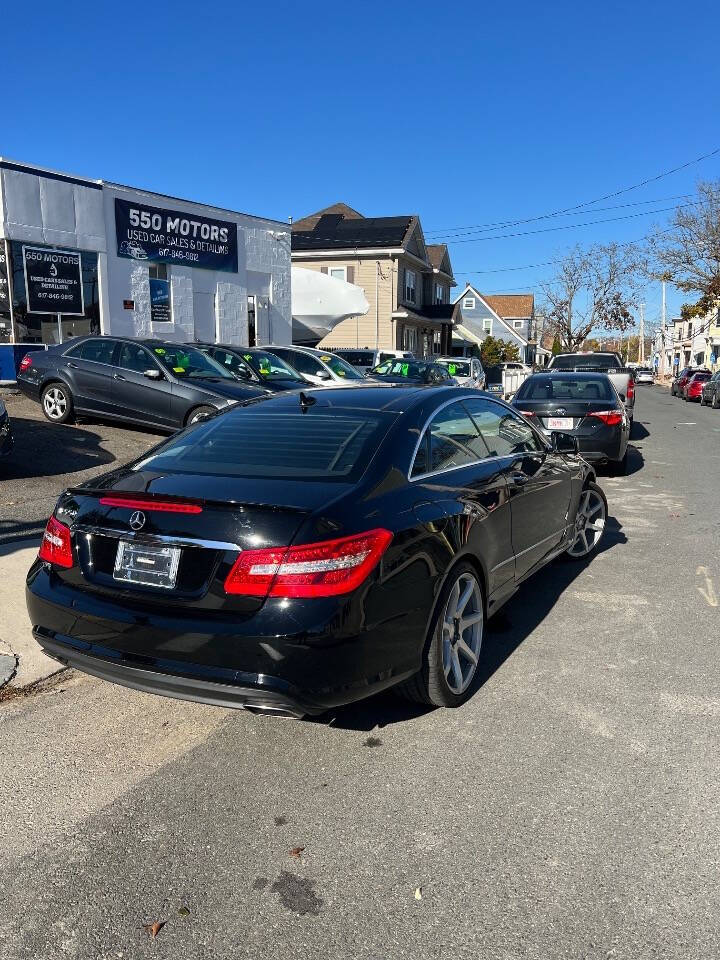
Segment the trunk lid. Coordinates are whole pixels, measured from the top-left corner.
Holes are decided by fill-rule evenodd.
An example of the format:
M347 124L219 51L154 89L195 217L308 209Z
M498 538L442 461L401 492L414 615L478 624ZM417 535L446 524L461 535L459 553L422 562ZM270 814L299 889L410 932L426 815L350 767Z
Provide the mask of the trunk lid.
M587 417L590 412L598 412L614 408L613 402L607 400L591 401L560 400L518 401L518 408L524 412L532 414L531 422L548 434L554 431L573 433L582 431L587 427L595 428L599 421ZM554 425L561 420L566 421L566 425Z

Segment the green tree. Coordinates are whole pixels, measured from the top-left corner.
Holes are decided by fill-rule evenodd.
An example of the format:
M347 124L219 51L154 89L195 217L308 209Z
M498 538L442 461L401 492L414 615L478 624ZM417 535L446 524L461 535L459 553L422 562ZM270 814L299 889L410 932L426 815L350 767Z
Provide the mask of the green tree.
M481 348L481 358L483 367L492 367L497 366L504 361L504 344L502 340L491 336L486 336L483 341Z
M507 342L499 341L504 343L503 352L503 362L511 362L518 361L520 358L519 348L515 343L508 341Z
M556 334L553 340L551 351L551 355L555 356L562 352L562 348L559 336Z

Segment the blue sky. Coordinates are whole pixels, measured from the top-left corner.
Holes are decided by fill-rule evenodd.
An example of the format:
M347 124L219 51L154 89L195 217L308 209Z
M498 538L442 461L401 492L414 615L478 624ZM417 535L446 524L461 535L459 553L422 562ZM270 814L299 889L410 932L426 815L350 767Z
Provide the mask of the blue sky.
M428 239L446 239L460 227L526 219L613 193L720 147L720 6L715 2L520 2L495 6L485 3L283 3L43 3L6 5L2 18L4 112L0 133L0 155L283 219L343 200L367 215L420 214ZM458 282L471 278L486 291L532 289L553 267L524 268L553 259L573 242L636 240L668 215L643 212L672 206L692 190L697 178L720 178L720 154L574 216L525 225L457 238L450 245ZM513 237L497 235L638 214L633 219ZM659 289L648 290L648 320L659 314ZM592 209L654 200L658 202L594 213ZM671 309L683 299L670 290Z

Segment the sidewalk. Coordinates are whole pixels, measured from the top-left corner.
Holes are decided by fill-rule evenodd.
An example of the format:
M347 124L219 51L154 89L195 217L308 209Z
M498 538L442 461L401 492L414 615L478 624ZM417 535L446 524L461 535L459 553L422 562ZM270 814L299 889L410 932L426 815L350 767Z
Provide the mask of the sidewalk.
M25 577L38 549L38 538L0 543L0 609L2 613L0 620L0 690L7 684L13 688L22 688L48 677L62 669L61 665L44 654L32 635L25 603Z

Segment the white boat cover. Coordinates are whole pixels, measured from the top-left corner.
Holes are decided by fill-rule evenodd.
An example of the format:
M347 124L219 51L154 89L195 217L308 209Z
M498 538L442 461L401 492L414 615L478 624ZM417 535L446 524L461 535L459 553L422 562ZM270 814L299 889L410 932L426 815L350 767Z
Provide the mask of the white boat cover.
M365 315L370 307L362 288L319 271L293 266L291 270L292 291L291 296L293 327L293 343L316 342L324 337L341 321L350 317Z

